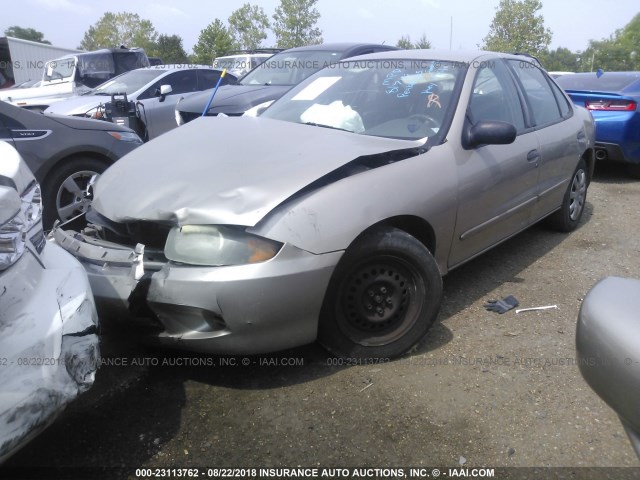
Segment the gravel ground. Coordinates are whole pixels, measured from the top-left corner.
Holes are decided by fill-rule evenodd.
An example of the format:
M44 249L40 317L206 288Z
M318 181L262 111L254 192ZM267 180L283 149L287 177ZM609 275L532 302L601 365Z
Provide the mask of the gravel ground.
M600 166L590 188L583 222L576 232L565 235L534 227L449 274L444 281L445 297L439 320L426 339L410 356L387 363L360 365L341 364L314 345L274 355L230 359L156 350L140 346L126 331L112 329L104 336L103 351L109 358L127 358L128 366L104 366L93 389L73 404L55 424L8 462L7 467L40 466L122 467L122 471L105 475L133 477L138 467L353 467L368 466L537 467L637 467L624 472L632 478L640 478L639 462L615 414L585 384L575 364L575 326L580 303L587 290L599 279L609 275L640 277L640 184L614 165ZM523 307L558 305L558 309L500 315L483 310L485 301L513 294ZM159 365L131 365L134 359Z

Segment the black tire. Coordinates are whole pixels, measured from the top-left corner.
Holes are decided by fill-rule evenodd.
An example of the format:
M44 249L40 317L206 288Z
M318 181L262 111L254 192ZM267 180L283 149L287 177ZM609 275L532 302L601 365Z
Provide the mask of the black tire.
M560 209L552 214L548 219L548 225L554 229L563 232L569 232L574 230L578 225L583 215L589 181L589 176L587 166L585 161L581 158L572 176L564 196L562 205Z
M336 268L328 287L322 309L318 334L319 343L335 355L347 358L393 358L407 352L424 337L437 317L442 299L442 277L434 259L425 246L412 236L401 230L393 228L374 230L351 245Z
M90 157L77 157L68 160L64 160L53 168L43 183L42 189L43 207L43 223L45 229L50 229L56 220L66 221L86 211L91 202L85 195L87 185L93 175L103 173L108 166L105 162ZM73 228L82 228L86 223L83 216L77 221L71 223Z
M629 175L633 178L639 180L640 180L640 165L638 164L627 164L626 166L626 170L628 174Z

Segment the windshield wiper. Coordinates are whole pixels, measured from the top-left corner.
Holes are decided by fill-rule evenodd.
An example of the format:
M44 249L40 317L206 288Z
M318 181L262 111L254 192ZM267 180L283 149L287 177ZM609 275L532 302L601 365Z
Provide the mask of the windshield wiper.
M322 124L311 122L306 122L305 125L315 126L319 127L332 129L344 131L351 133L355 133L353 131L346 129L338 127Z
M102 92L86 92L89 93L93 93L93 95L108 96L112 95L110 93Z

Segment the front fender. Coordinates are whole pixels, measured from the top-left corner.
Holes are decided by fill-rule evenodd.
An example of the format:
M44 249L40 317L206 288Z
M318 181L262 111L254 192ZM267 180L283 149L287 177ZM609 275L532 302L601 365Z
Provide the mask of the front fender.
M438 247L434 255L443 273L446 273L446 259L448 255L455 223L458 183L453 155L450 148L445 144L431 148L428 152L390 164L358 172L300 196L294 196L277 207L249 231L256 234L282 242L287 242L307 251L318 254L346 249L362 232L374 225L394 217L403 216L415 216L427 222L433 229Z

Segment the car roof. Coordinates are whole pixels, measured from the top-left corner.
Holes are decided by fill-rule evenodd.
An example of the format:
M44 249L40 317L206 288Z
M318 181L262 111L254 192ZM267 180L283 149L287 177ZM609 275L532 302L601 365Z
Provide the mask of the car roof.
M589 91L593 92L597 91L606 92L636 92L640 91L640 71L605 72L582 72L564 76L557 78L556 81L563 89L574 91Z
M208 65L183 64L182 64L163 64L159 65L155 65L148 67L144 67L137 70L165 70L163 71L178 70L199 69L216 70L212 66Z
M522 55L478 50L471 51L467 50L424 49L412 49L410 50L395 50L373 53L355 57L359 59L386 59L429 60L439 60L465 63L469 64L480 59L503 58L525 61L535 65L536 61L531 57Z
M334 51L349 52L353 50L357 50L363 48L376 48L384 50L399 50L398 48L390 45L368 43L344 42L338 43L329 43L310 45L288 49L280 53L303 51L326 51L330 50Z
M274 55L276 53L237 53L235 54L231 54L223 56L216 57L214 60L223 59L233 58L246 57L269 57ZM275 52L278 53L280 52Z
M611 72L605 71L600 75L612 76L621 78L623 77L640 79L640 71L619 71ZM597 76L599 72L578 72L573 74L576 78L583 77L588 77Z
M90 57L99 55L110 54L138 53L145 53L143 49L139 47L125 48L119 47L121 48L104 48L96 50L88 51L80 51L72 53L66 54L54 60L70 59L76 57Z

